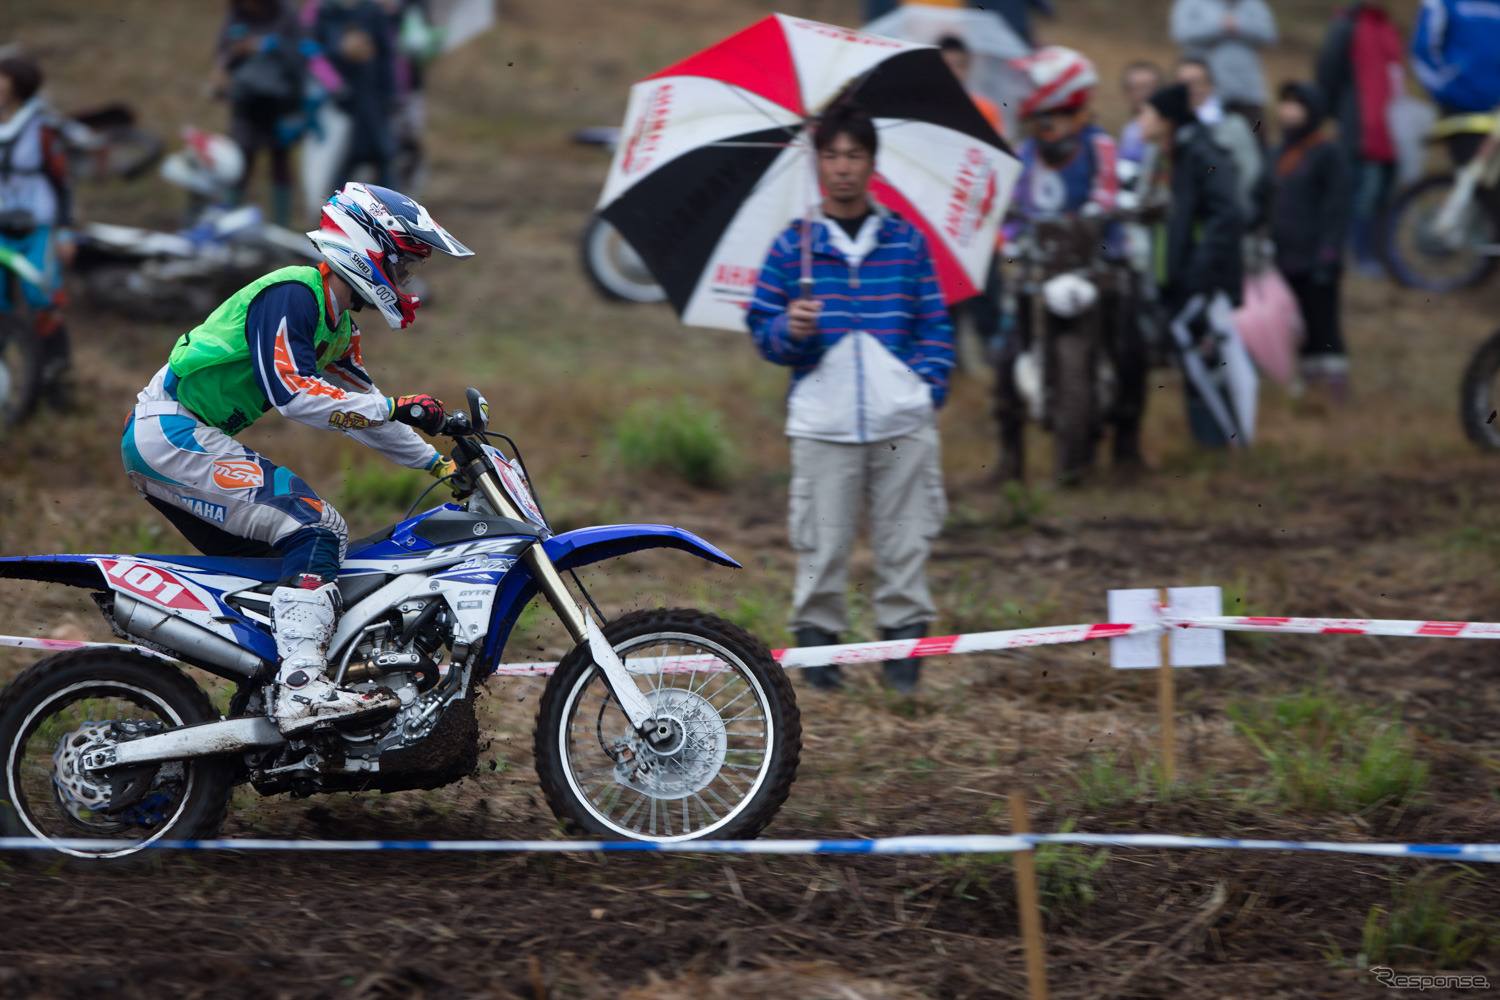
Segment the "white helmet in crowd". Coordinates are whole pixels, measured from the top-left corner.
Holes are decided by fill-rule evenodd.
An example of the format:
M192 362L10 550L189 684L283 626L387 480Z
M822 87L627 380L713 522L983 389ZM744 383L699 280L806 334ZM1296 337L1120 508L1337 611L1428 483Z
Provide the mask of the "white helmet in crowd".
M1020 111L1022 118L1041 113L1074 110L1087 105L1099 80L1097 72L1091 61L1075 50L1060 46L1045 46L1014 62L1015 66L1026 74L1033 88L1031 93L1022 104Z
M474 252L453 238L420 204L392 189L351 181L322 207L321 228L307 234L333 272L350 284L358 298L378 309L391 328L400 330L411 324L420 301L401 289L435 248L457 258L472 256Z
M240 182L245 168L244 154L238 144L226 136L209 132L190 125L182 128L184 148L168 156L163 160L160 172L163 178L201 196L214 199L222 198Z

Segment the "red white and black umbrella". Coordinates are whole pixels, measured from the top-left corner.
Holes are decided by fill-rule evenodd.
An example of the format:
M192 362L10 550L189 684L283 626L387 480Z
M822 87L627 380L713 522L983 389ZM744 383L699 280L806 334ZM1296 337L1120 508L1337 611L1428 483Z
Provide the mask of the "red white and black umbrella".
M982 293L999 223L1021 167L1005 143L981 115L934 48L777 14L634 85L619 143L599 205L600 213L636 249L686 324L742 331L755 277L775 236L820 200L813 190L809 125L846 91L876 121L880 145L871 195L918 227L927 237L946 300L954 303Z

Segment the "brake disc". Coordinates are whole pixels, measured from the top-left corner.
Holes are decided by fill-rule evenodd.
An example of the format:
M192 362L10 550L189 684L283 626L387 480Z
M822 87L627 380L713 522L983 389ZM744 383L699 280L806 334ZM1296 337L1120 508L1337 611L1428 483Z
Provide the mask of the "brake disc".
M616 755L615 778L622 784L657 799L682 799L700 791L711 783L723 766L727 755L727 732L722 716L709 700L697 693L683 689L666 688L649 693L655 718L672 731L654 750L642 737L632 736Z

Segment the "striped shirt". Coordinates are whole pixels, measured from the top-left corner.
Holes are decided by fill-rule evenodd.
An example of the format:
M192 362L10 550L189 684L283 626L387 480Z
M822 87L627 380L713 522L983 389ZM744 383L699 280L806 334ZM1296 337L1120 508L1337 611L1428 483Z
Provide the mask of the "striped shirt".
M801 296L801 220L795 222L774 241L758 279L747 320L757 349L767 360L792 368L792 386L814 369L824 354L851 332L865 331L930 385L934 407L943 405L954 360L953 330L924 238L914 226L892 214L881 219L876 247L855 267L830 243L826 223L813 222L812 265L813 297L822 302L817 334L800 341L790 336L786 311L791 300Z

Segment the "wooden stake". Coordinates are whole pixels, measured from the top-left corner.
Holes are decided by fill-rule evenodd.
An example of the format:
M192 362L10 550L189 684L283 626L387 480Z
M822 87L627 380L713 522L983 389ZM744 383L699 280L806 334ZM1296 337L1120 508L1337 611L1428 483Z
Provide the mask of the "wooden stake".
M1165 784L1169 786L1175 781L1175 684L1170 649L1171 645L1169 629L1164 628L1161 633L1160 645L1161 659L1159 674L1158 702L1161 733L1162 775ZM1168 607L1168 592L1164 587L1160 592L1160 602L1163 608Z
M1016 852L1015 859L1018 909L1025 953L1029 1000L1048 1000L1048 990L1042 927L1033 850ZM1019 834L1030 832L1024 796L1011 794L1012 833Z

